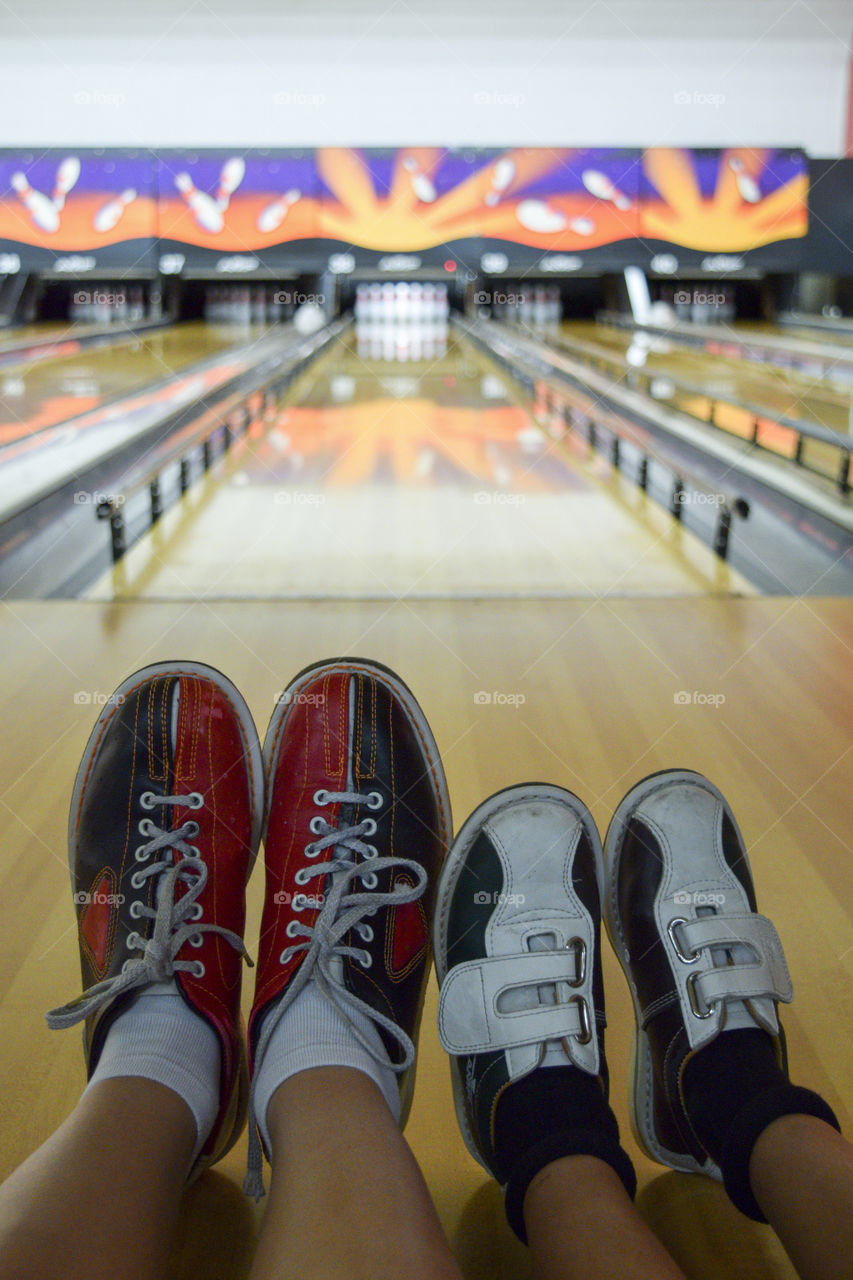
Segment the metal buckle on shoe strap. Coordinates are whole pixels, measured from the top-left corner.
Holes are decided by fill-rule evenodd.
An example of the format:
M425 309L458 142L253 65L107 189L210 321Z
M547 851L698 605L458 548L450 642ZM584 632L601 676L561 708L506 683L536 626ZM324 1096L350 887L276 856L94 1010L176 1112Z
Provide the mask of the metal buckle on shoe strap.
M667 927L667 932L674 949L679 960L686 964L695 964L700 958L700 952L696 951L686 955L682 950L675 932L677 926L683 926L688 924L687 919L682 917L671 920Z
M583 938L575 936L566 945L566 950L573 952L575 957L576 975L575 979L567 979L566 983L570 988L575 989L582 987L586 979L587 963L587 945Z
M575 995L569 998L568 1004L578 1004L581 1021L581 1034L574 1037L579 1045L586 1045L592 1040L592 1029L589 1006L587 1001L583 996Z
M712 1005L708 1005L703 1012L699 1004L698 994L696 991L696 982L704 975L700 972L693 972L688 976L686 984L691 1010L694 1016L700 1019L706 1019L712 1016L714 1011Z

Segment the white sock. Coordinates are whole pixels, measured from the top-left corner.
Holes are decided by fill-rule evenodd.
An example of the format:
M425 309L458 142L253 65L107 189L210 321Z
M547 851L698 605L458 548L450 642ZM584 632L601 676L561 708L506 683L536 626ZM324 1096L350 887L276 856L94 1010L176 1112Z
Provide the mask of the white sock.
M219 1109L220 1044L216 1034L203 1018L187 1006L173 980L149 985L131 1007L118 1017L108 1032L98 1064L86 1090L105 1079L121 1077L143 1077L154 1080L174 1091L187 1103L196 1120L197 1136L193 1164L209 1135Z
M271 1147L267 1125L267 1110L272 1095L285 1080L306 1069L329 1066L351 1067L365 1073L378 1085L397 1123L401 1112L398 1075L392 1071L384 1045L375 1024L364 1014L348 1008L346 1015L388 1066L376 1061L359 1042L345 1018L318 990L313 981L309 981L284 1014L271 1037L255 1077L255 1116L267 1150Z

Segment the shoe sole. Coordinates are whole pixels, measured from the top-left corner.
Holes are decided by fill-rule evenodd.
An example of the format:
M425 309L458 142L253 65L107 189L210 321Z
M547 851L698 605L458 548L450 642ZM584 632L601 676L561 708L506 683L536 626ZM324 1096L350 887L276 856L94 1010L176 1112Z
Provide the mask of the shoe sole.
M312 664L301 670L283 692L269 723L263 746L263 758L267 778L272 778L273 766L288 714L298 703L294 698L301 688L316 679L319 672L331 674L361 674L377 680L389 689L403 708L421 743L424 754L430 765L431 780L437 797L442 826L442 845L446 849L452 837L452 823L449 794L439 751L426 717L410 689L393 670L380 663L355 657L341 657ZM415 1084L415 1070L413 1066L401 1090L400 1130L404 1128L411 1108ZM412 1041L417 1046L422 1006L416 1019ZM271 786L267 795L267 809L264 820L263 838L266 839Z
M588 808L573 793L551 784L526 783L510 786L491 795L474 810L458 832L449 851L439 878L433 932L433 945L437 980L441 989L449 968L447 961L447 930L450 904L469 851L487 820L511 802L537 798L557 801L580 819L595 848L600 847L600 836ZM468 1151L490 1176L494 1176L479 1154L468 1120L465 1102L465 1088L455 1056L450 1055L450 1072L457 1121ZM596 857L596 878L601 902L604 891L602 859Z
M124 698L153 678L173 676L201 677L214 683L230 702L241 729L250 776L251 789L256 801L253 809L250 854L246 877L247 885L254 868L260 843L265 807L265 777L260 742L253 718L244 698L230 680L218 670L206 664L188 661L155 663L141 669L125 679L114 692L113 701L102 710L88 739L75 780L69 816L68 840L69 860L73 892L76 826L76 817L88 775L107 724ZM223 1123L222 1133L227 1134L211 1156L198 1163L190 1173L188 1184L195 1181L205 1170L223 1158L238 1140L246 1122L249 1086L244 1031L239 1040L239 1055L235 1083Z
M710 1160L701 1166L693 1157L669 1151L656 1140L653 1118L653 1078L652 1059L648 1036L641 1026L642 1013L630 969L628 949L622 931L617 902L618 875L623 837L632 812L640 801L663 787L679 782L699 781L724 804L731 817L731 811L723 794L700 773L689 770L662 770L651 774L634 786L621 801L609 824L604 842L605 870L607 890L602 899L604 923L609 940L629 986L634 1012L634 1030L632 1040L628 1098L630 1123L633 1135L640 1149L655 1162L682 1172L699 1173L719 1179L721 1175L717 1166Z

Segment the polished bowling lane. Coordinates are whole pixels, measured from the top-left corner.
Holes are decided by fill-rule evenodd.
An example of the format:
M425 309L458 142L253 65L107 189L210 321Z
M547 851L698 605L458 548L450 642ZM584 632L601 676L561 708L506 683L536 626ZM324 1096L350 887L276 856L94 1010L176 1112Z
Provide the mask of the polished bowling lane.
M238 343L249 342L264 329L226 325L207 325L198 320L123 339L109 345L28 364L5 364L0 371L0 447L76 417L111 400L163 381Z
M574 339L594 346L602 356L612 355L623 362L630 348L644 352L643 371L681 380L709 396L732 399L764 408L769 416L775 413L810 422L847 434L851 428L851 392L818 377L775 365L754 363L732 356L709 354L656 335L639 343L636 336L629 331L582 321L573 321L561 325L561 341L571 344ZM721 326L720 342L725 343L726 328ZM739 337L747 336L738 328Z
M451 336L444 355L420 345L416 359L398 359L397 340L373 342L353 330L292 387L289 395L203 484L197 487L88 592L95 599L352 598L672 596L752 593L751 585L580 441L556 442L537 426L503 374L463 340Z

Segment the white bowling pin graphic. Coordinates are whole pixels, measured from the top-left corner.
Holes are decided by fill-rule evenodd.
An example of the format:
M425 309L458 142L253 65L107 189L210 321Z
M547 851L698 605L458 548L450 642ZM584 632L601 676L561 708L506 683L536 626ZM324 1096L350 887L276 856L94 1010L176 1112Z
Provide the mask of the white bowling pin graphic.
M753 177L746 172L744 164L741 158L737 156L731 156L728 160L728 164L731 171L736 174L736 185L743 200L749 203L759 203L762 197L760 189Z
M80 159L72 156L65 159L61 162L57 170L53 194L53 203L59 213L64 207L67 195L79 179L81 168Z
M245 161L239 157L234 157L225 162L221 171L216 198L216 203L223 212L228 208L231 196L240 184L245 176Z
M607 175L600 171L588 169L581 174L581 179L588 192L597 198L613 203L619 209L623 211L632 208L632 202L626 195L617 188Z
M51 199L43 193L31 187L24 173L19 171L11 175L11 184L18 196L29 212L32 219L36 226L46 232L55 232L59 226L59 213Z
M117 197L102 205L95 215L93 222L94 229L102 234L114 228L122 216L126 207L136 199L137 193L135 189L129 188L124 191Z
M420 168L415 157L409 156L403 159L403 168L409 173L413 192L419 201L425 203L432 203L437 199L437 193L435 187L428 175Z
M537 199L527 199L520 202L515 211L518 221L527 229L540 234L556 233L564 229L567 224L567 220L563 213L553 208L544 201Z
M491 187L484 197L484 203L490 207L498 204L502 195L508 188L516 176L516 167L514 161L506 157L497 161L493 168L490 179Z
M257 229L263 233L269 233L277 229L284 220L290 209L301 197L301 192L297 189L292 189L265 207L258 216L256 223Z
M175 176L175 185L194 214L199 225L204 229L212 233L222 231L224 224L224 219L222 211L212 197L196 188L189 174L184 172Z
M574 219L569 223L570 229L579 235L588 236L592 234L595 230L595 224L592 219L585 217L579 217Z

